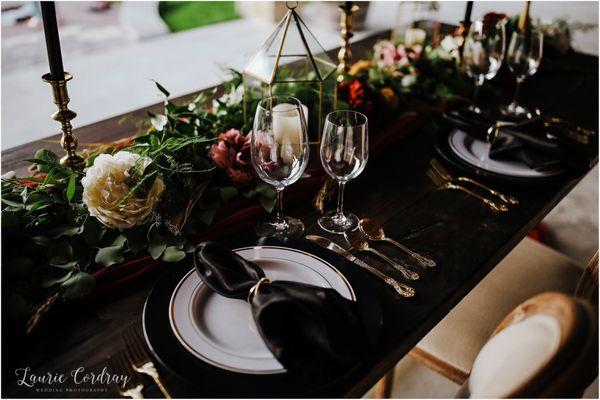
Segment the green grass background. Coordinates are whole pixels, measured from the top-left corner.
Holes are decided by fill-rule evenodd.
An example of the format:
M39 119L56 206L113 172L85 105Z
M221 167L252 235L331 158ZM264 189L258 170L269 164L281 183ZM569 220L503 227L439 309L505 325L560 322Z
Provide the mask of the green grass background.
M233 1L162 1L159 5L159 13L172 32L176 32L240 18L235 9L235 5Z

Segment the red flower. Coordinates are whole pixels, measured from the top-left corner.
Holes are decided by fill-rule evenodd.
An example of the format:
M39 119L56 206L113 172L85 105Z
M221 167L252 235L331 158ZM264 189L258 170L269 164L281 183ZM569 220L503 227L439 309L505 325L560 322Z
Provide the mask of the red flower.
M339 89L342 100L343 98L353 109L357 109L364 102L365 98L365 90L362 83L358 80L354 80L349 83L347 82L343 82L339 85Z
M227 177L233 182L240 185L244 185L252 182L255 178L255 174L250 157L250 135L244 136L238 131L234 129L233 129L219 135L218 141L212 145L209 151L209 156L216 166L224 170Z
M491 30L495 28L498 23L502 20L506 18L506 14L502 13L488 12L490 13L485 14L483 18L483 27L486 32Z

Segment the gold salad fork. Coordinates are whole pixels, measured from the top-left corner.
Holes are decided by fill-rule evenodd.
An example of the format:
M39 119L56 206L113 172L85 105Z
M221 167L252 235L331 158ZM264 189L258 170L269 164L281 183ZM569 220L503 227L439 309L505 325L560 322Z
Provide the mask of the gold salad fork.
M507 196L473 179L467 177L461 176L456 177L452 176L446 168L437 160L434 157L430 162L430 164L435 171L446 181L457 181L470 183L480 188L497 197L505 203L514 205L518 204L518 200L511 196Z
M428 169L427 174L428 176L437 188L443 190L448 189L459 190L479 199L484 203L491 209L498 212L505 212L509 209L503 204L498 204L493 201L470 190L456 183L449 181L445 180L433 169Z
M165 398L170 399L171 397L169 393L166 389L143 343L141 338L138 333L135 326L132 325L123 332L122 337L132 366L137 372L145 374L151 377Z
M130 397L133 399L140 399L144 398L143 393L144 385L143 385L137 372L133 370L131 364L123 352L118 352L108 358L109 366L113 374L129 378L124 385L116 384L119 394L124 397Z

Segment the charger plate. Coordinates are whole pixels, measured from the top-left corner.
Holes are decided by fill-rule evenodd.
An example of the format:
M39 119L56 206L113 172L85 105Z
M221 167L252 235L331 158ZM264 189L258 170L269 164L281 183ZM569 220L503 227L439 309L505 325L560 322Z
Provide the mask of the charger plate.
M521 161L515 160L495 160L490 158L489 155L491 144L483 140L474 137L459 129L455 129L449 133L448 139L450 147L457 156L467 163L486 171L504 175L511 177L524 178L540 178L554 176L563 172L564 168L556 168L549 170L539 171L531 168Z
M530 176L522 176L498 172L498 169L487 168L479 162L475 161L470 162L465 159L466 157L460 157L451 144L451 140L455 141L459 138L451 138L451 135L456 135L457 130L464 133L464 130L451 126L443 126L434 133L434 143L437 154L442 160L456 168L470 174L474 174L490 182L517 184L549 184L561 182L574 178L574 172L568 169L562 169L555 174ZM473 153L472 157L477 158ZM465 133L465 136L470 136Z
M193 268L184 277L176 287L170 302L169 315L171 326L176 337L185 348L196 357L217 367L241 373L260 374L270 374L286 372L284 368L269 351L258 331L251 313L251 307L246 301L224 297L214 292L202 282ZM355 300L355 295L349 283L335 267L318 257L300 250L276 246L254 246L235 250L240 256L257 264L263 269L267 278L272 281L279 280L295 281L333 289L348 299Z
M151 353L162 375L167 377L167 383L173 382L170 388L179 388L187 394L196 393L205 397L251 397L253 393L260 393L262 397L305 397L325 390L336 382L318 385L306 381L286 371L275 369L269 372L260 373L235 370L216 365L192 353L177 337L171 325L171 302L175 291L189 274L192 267L192 260L186 259L175 265L171 265L168 270L157 282L148 296L144 308L142 319L145 338ZM383 322L378 290L387 290L388 287L336 253L304 240L280 240L268 238L259 240L251 239L237 242L245 245L254 246L281 247L297 250L315 257L332 266L344 279L333 278L330 274L307 272L306 276L314 282L334 281L342 293L347 281L349 298L356 299L360 315L365 324L371 345L378 341ZM373 361L370 354L357 368L366 363L370 365ZM327 271L320 267L317 271ZM246 325L248 331L251 325Z

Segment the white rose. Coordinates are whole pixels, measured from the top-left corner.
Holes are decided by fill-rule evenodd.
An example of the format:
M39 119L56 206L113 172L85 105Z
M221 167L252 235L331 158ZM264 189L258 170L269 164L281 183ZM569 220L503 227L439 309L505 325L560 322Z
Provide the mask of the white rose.
M90 214L98 219L107 226L112 228L125 229L146 222L160 198L161 194L165 188L165 184L161 178L157 176L145 199L138 197L134 194L120 204L119 203L130 191L127 181L130 176L129 171L138 162L142 170L151 163L151 159L137 154L125 151L121 151L113 155L101 154L94 161L94 165L86 170L86 174L81 181L83 188L83 202L88 208Z

